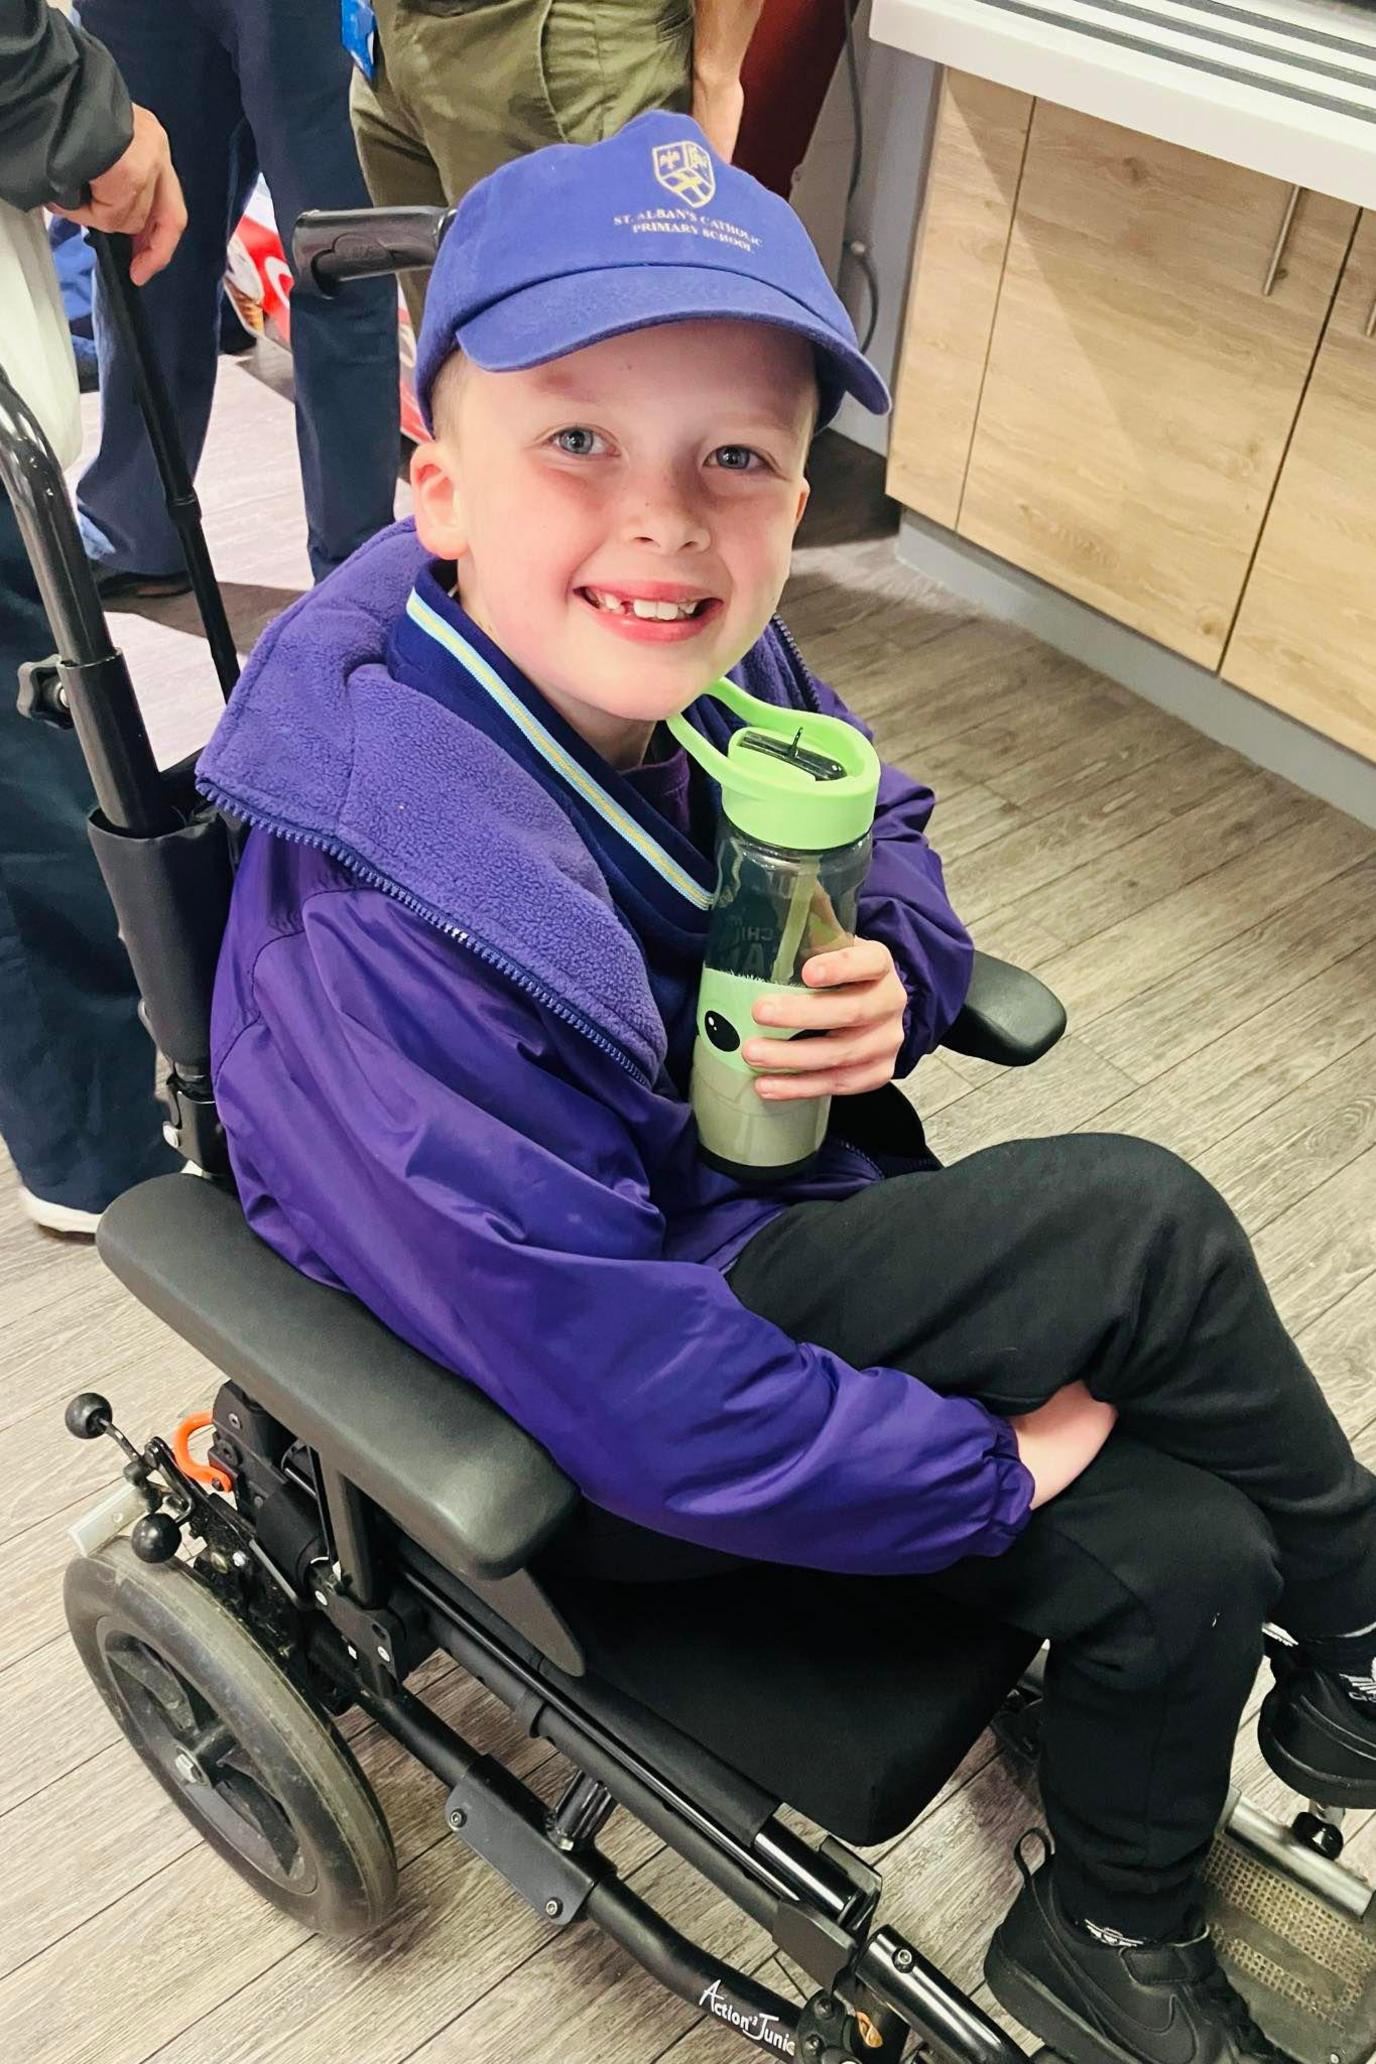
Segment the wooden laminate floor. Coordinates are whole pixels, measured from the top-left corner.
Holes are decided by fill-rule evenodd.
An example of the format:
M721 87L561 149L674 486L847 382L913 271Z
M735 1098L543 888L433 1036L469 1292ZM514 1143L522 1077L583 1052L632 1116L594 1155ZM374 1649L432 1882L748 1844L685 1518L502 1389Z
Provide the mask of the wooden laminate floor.
M818 449L815 493L785 609L811 662L875 722L883 750L924 773L941 797L933 826L955 901L983 946L1043 973L1069 1005L1071 1033L1044 1063L1020 1075L943 1054L922 1064L915 1089L936 1149L948 1159L1006 1137L1082 1129L1128 1129L1185 1153L1225 1191L1249 1228L1280 1308L1366 1460L1376 1448L1376 835L897 565L876 461L831 438ZM20 1220L8 1174L0 1186L0 2057L28 2064L403 2064L710 2064L746 2053L735 2037L669 1997L589 1928L554 1937L444 1831L439 1787L368 1728L348 1730L394 1824L402 1869L400 1908L377 1937L347 1949L325 1946L262 1904L196 1840L120 1740L65 1637L59 1597L68 1525L115 1472L108 1444L76 1445L61 1430L62 1402L84 1386L106 1390L136 1437L209 1399L213 1374L106 1277L89 1248L39 1237ZM307 580L284 361L266 346L261 367L225 365L201 487L211 542L239 636L246 641ZM984 1940L1012 1893L1011 1840L1036 1814L984 1739L918 1825L884 1854L888 1911L965 1986L977 1985ZM119 619L157 743L168 760L204 738L217 702L189 603ZM616 1816L608 1846L637 1889L710 1947L789 1984L766 1940L638 1828ZM430 1694L453 1723L552 1790L559 1765L450 1668L431 1672ZM1263 1803L1284 1796L1259 1766L1250 1727L1239 1744L1239 1777ZM1349 1849L1360 1864L1376 1847L1370 1824Z

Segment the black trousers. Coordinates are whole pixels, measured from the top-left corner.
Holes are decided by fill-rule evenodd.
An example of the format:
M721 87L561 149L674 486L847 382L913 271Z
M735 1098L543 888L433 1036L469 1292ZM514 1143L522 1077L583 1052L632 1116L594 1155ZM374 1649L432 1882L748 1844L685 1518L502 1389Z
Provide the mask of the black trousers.
M1170 1152L1131 1137L1080 1135L997 1146L944 1169L891 1179L842 1202L795 1205L766 1226L743 1251L729 1278L741 1301L794 1336L826 1346L857 1366L895 1365L942 1392L973 1396L1001 1415L1031 1409L1076 1377L1118 1408L1118 1424L1098 1458L996 1559L969 1558L929 1579L874 1579L898 1587L917 1581L1050 1641L1041 1783L1062 1892L1074 1911L1138 1934L1170 1934L1180 1926L1196 1893L1197 1872L1225 1800L1237 1725L1261 1658L1261 1623L1274 1618L1298 1636L1343 1633L1376 1623L1376 1478L1355 1462L1347 1440L1277 1315L1241 1226L1215 1189Z

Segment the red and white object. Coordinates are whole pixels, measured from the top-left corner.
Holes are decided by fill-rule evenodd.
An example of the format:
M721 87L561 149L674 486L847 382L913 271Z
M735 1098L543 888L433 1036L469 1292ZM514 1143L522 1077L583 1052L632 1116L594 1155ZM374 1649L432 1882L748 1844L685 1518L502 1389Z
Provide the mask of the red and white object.
M256 336L268 335L290 350L290 301L292 280L266 185L260 178L228 246L225 286L244 329ZM397 293L401 429L413 442L426 436L414 395L415 344L406 304L398 286Z

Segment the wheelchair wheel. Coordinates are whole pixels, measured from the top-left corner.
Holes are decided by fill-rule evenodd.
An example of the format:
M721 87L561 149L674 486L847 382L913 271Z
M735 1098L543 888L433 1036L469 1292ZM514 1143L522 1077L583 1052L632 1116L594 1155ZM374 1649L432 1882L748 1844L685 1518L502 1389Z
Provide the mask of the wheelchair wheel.
M396 1861L391 1836L370 1787L328 1720L290 1681L250 1632L185 1563L147 1564L137 1561L127 1539L117 1539L95 1556L74 1561L65 1573L64 1604L72 1637L95 1684L141 1758L211 1847L271 1902L316 1932L342 1939L361 1934L382 1920L396 1896Z

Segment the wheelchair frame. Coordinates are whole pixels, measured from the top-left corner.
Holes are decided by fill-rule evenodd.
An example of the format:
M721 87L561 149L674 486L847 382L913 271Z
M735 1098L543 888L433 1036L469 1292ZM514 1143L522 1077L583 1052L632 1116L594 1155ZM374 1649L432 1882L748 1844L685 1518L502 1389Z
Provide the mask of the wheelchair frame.
M358 1706L444 1784L446 1824L556 1930L591 1918L669 1989L767 2052L823 2064L897 2064L911 2036L953 2064L1019 2064L1021 2049L902 1935L877 1921L881 1875L834 1837L813 1848L778 1819L775 1798L583 1670L577 1642L522 1557L456 1572L442 1565L330 1457L327 1439L283 1416L262 1369L236 1368L216 1340L179 1328L224 1370L207 1464L156 1436L140 1450L116 1428L106 1400L88 1393L68 1406L67 1425L79 1438L111 1437L124 1455L123 1483L72 1530L83 1555L100 1555L129 1528L133 1554L151 1570L195 1539L194 1573L326 1714ZM146 1023L168 1065L168 1140L205 1174L223 1179L228 1163L209 1085L208 995L232 880L233 828L194 797L194 760L159 773L122 655L113 647L56 461L36 420L0 370L0 464L59 646L58 657L24 669L20 705L40 720L75 726L98 797L91 834L140 986ZM801 2007L692 1943L618 1879L596 1842L614 1806L622 1805L762 1928L817 1988ZM494 1757L480 1755L405 1685L408 1674L441 1649L575 1767L553 1810ZM126 240L96 238L103 277L142 369L142 402L227 694L237 667L191 490L128 277ZM436 210L302 218L295 256L320 284L431 261L448 219ZM1065 1012L1035 979L981 957L971 1001L950 1044L1012 1065L1038 1058L1062 1032ZM205 1239L238 1243L243 1266L283 1267L248 1231L229 1187L193 1181L182 1213ZM115 1206L100 1252L138 1297L159 1312L158 1282L130 1256L142 1191ZM1276 1843L1329 1895L1349 1872L1270 1822ZM552 1536L577 1501L574 1489L545 1457L537 1530ZM486 1432L501 1416L475 1393L463 1407Z

